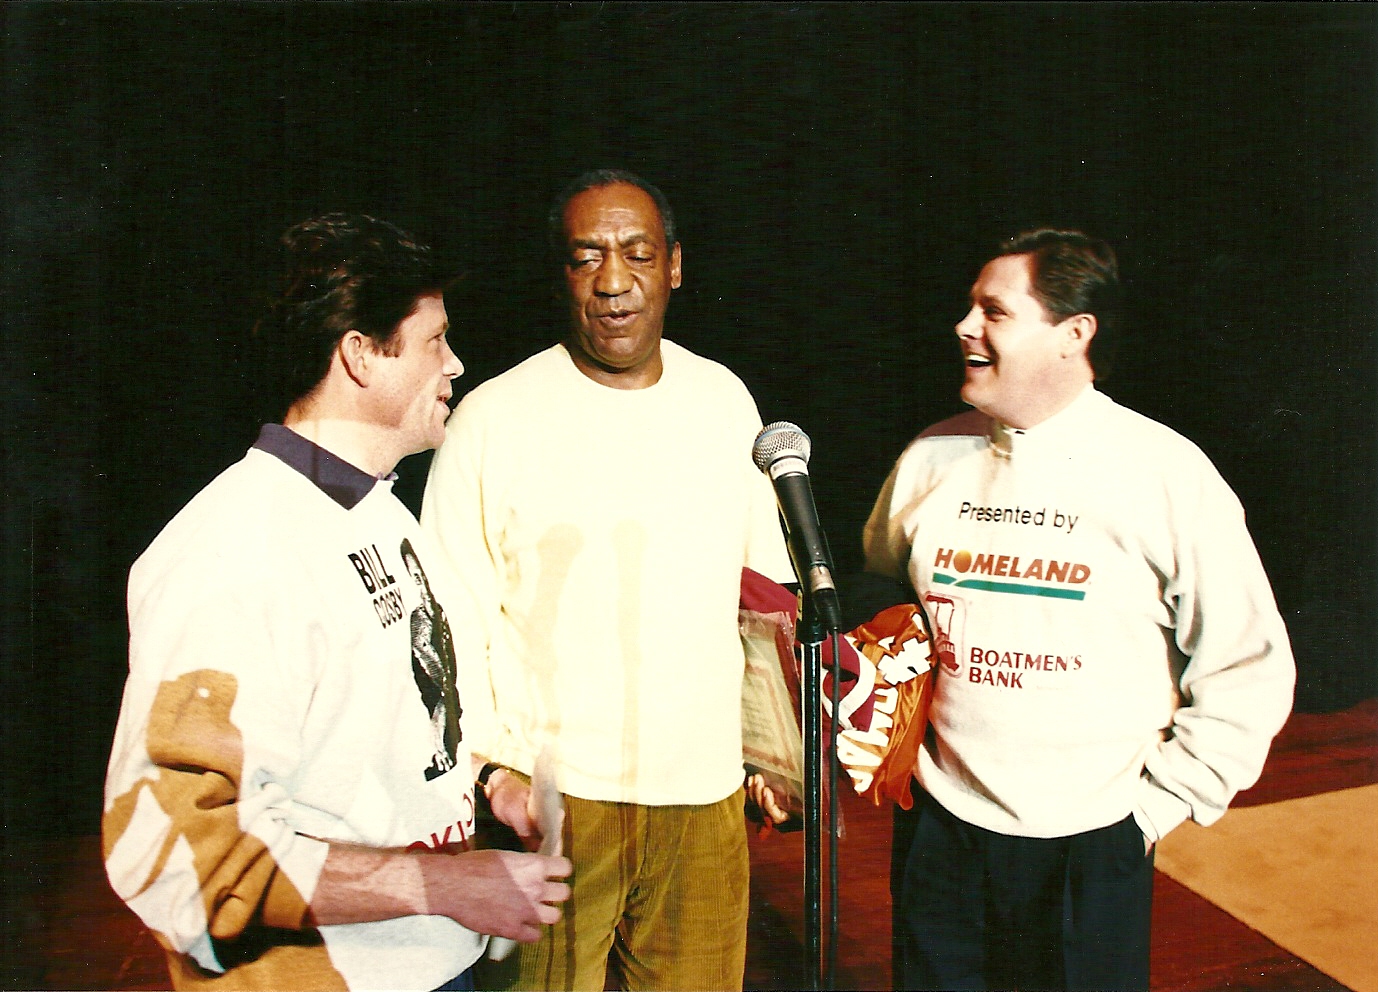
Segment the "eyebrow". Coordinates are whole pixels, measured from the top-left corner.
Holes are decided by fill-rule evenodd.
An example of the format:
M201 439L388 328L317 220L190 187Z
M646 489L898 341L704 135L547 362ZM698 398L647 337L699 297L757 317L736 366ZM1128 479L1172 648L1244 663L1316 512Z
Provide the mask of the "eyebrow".
M988 306L993 305L1008 311L1009 307L1002 297L996 294L988 293L983 293L979 294L972 292L968 294L970 302L974 305Z
M654 237L646 233L636 232L618 241L616 247L626 248L642 242L655 246L656 241ZM606 243L588 238L575 238L570 240L569 244L570 248L585 248L599 250L606 247Z

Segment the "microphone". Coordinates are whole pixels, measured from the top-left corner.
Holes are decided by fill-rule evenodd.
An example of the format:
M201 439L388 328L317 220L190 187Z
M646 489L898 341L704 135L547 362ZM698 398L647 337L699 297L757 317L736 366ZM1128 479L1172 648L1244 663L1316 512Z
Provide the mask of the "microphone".
M828 631L836 633L841 629L840 605L832 573L833 567L826 541L821 529L808 475L807 464L811 451L810 439L796 425L781 420L762 428L753 446L752 457L757 467L771 478L785 526L789 551L796 574L816 612Z

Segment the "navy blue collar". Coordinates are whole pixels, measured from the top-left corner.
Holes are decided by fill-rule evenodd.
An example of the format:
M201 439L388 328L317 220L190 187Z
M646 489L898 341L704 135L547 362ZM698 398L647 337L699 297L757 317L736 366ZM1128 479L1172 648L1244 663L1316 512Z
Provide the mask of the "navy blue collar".
M270 423L263 426L253 447L272 455L307 478L324 493L346 510L353 509L374 487L380 479L360 469L284 426Z

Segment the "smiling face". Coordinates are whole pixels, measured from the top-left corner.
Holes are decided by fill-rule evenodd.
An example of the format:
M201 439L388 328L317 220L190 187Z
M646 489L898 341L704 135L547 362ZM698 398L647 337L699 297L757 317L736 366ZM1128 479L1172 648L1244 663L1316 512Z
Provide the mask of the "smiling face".
M374 417L378 425L389 429L396 441L399 457L437 447L445 439L444 425L450 413L448 402L452 394L452 380L462 374L464 368L447 342L448 319L442 296L430 293L419 298L413 312L400 323L386 347L376 352L377 372Z
M571 325L567 346L577 367L594 381L619 388L643 388L657 382L661 372L660 341L670 292L681 285L680 246L667 246L662 220L652 196L635 186L621 182L587 189L574 196L564 208L564 270Z
M1050 322L1044 308L1032 294L1029 255L1002 255L986 263L971 291L972 308L956 327L965 360L965 378L960 397L967 403L1008 426L1020 429L1033 427L1068 405L1094 377L1086 352L1095 329L1095 317L1082 313L1056 323Z

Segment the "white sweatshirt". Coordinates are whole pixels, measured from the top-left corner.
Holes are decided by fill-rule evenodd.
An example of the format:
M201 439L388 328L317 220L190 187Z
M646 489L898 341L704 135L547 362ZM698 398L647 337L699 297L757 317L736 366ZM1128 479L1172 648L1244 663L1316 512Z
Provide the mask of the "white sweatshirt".
M465 693L466 705L487 693L493 720L485 734L474 720L474 753L529 773L542 746L553 745L561 790L583 798L650 805L708 804L725 798L743 782L739 703L745 660L737 623L742 568L746 566L779 581L793 581L771 487L750 456L761 419L747 389L730 370L662 340L663 376L650 388L625 391L597 384L579 372L562 344L543 351L467 394L447 425L447 438L433 461L420 519L478 601L478 623L457 625L456 636L479 632L475 653L487 658L487 684Z
M948 420L923 433L902 454L880 493L863 535L868 569L912 581L928 613L942 662L931 713L932 731L919 757L915 776L942 806L968 822L999 833L1037 837L1063 836L1115 823L1132 812L1147 837L1155 841L1188 817L1204 825L1218 820L1235 794L1256 782L1272 739L1289 714L1295 671L1287 636L1237 499L1199 448L1180 436L1088 387L1070 406L1029 431L1010 430L975 411Z
M447 619L423 591L441 575L437 561L423 583L416 563L435 560L413 516L392 494L390 481L377 481L281 426L269 425L254 448L194 497L134 564L129 581L130 669L107 777L103 830L108 874L114 889L159 937L176 987L431 989L451 979L479 957L483 938L444 916L414 916L373 923L314 927L307 910L331 841L387 848L447 848L473 835L472 763L465 744L455 740L460 708L453 689L454 656L443 635Z

